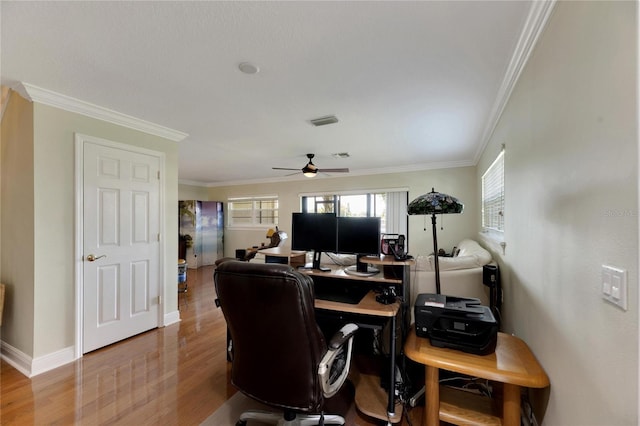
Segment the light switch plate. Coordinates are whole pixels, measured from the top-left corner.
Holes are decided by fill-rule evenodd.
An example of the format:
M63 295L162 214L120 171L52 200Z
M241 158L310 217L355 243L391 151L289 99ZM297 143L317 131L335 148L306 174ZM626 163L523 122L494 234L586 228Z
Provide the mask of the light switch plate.
M602 265L602 298L626 311L627 309L627 270L607 265Z

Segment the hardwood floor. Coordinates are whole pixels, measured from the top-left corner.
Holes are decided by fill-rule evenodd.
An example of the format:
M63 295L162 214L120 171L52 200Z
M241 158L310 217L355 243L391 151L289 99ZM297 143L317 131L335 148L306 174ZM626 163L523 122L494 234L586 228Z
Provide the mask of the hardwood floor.
M0 387L0 425L68 425L72 424L93 425L116 424L120 425L151 424L180 425L198 425L236 392L229 380L229 364L226 360L226 327L221 311L214 305L213 266L188 270L188 292L179 295L181 323L150 331L88 354L78 361L28 379L3 360L1 364ZM346 419L348 425L376 425L381 423L362 415L352 408ZM418 424L419 419L403 420L402 425ZM412 418L422 410L415 409L410 413Z

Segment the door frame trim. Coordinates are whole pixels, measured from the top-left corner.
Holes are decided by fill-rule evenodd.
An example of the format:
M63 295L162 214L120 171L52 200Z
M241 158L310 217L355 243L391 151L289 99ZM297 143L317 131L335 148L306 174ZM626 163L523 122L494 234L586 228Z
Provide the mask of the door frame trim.
M74 360L83 357L83 314L84 300L83 287L84 225L83 206L84 198L83 194L84 182L84 147L86 143L91 143L151 156L158 158L160 175L159 184L159 226L160 238L158 250L158 293L160 297L158 305L158 326L164 326L164 310L166 284L165 279L165 266L166 248L164 243L166 233L164 205L165 191L165 153L131 145L100 138L79 133L74 133L75 143L74 180L75 214L74 280L75 286L75 337Z

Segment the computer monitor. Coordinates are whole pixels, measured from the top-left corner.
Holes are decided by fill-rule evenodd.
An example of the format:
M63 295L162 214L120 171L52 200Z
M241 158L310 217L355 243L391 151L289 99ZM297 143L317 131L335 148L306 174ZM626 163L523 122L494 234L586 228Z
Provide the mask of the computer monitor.
M346 272L356 272L364 274L375 274L380 271L360 261L361 257L366 256L379 256L380 251L381 225L381 219L378 217L337 217L338 238L337 249L338 253L357 255L357 262L355 267L346 268Z
M311 265L307 266L314 269L325 270L329 269L320 267L320 260L322 252L337 252L337 219L335 214L331 213L292 213L292 250L313 251L313 261Z

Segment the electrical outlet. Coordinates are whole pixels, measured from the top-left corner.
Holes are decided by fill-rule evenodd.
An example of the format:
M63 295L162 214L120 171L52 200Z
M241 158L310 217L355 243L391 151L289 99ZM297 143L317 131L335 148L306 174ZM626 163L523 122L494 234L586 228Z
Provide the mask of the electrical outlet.
M607 265L602 265L602 295L603 299L617 306L626 311L627 309L627 270Z

